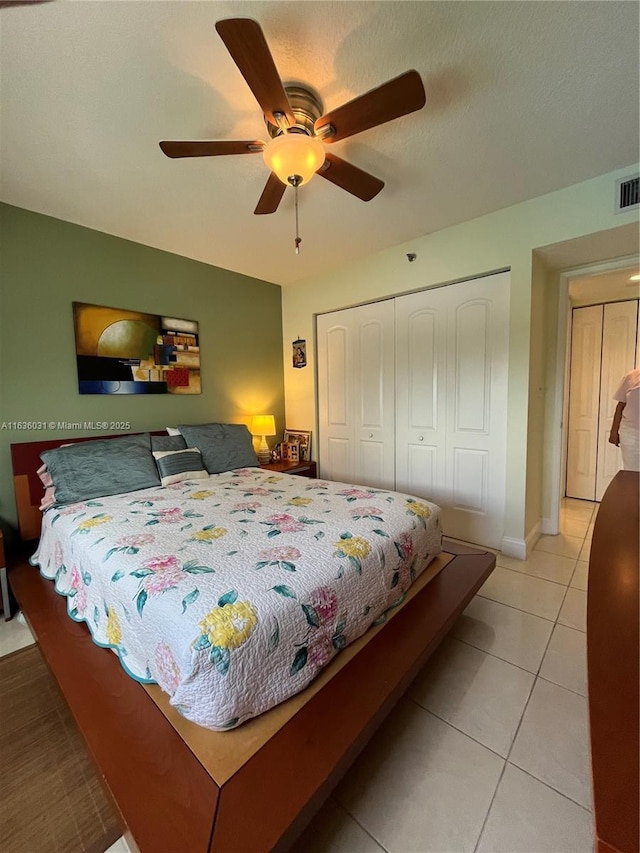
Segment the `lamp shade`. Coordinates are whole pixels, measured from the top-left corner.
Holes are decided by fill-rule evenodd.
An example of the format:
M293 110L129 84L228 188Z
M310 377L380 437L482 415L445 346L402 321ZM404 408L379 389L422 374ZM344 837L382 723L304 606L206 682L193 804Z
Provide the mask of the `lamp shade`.
M265 163L277 176L283 183L288 184L288 179L296 174L301 178L300 184L308 182L325 160L325 153L323 145L319 140L302 133L283 133L270 141L264 149L263 156Z
M257 415L252 417L251 430L252 435L257 436L276 436L275 419L273 415Z

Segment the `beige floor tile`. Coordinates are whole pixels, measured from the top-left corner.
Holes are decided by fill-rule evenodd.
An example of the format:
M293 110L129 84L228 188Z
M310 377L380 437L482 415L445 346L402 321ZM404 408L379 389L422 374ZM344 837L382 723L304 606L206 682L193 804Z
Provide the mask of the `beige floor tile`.
M569 584L575 565L576 560L574 559L541 551L534 550L525 561L499 554L495 559L498 565L527 574L566 585Z
M407 694L423 707L506 758L511 745L534 681L532 674L453 638L448 638L414 682Z
M595 512L598 506L596 502L578 499L564 498L561 503L560 512L563 514L576 517L581 516L592 520Z
M581 561L589 561L592 539L585 539L581 549L579 553L578 559Z
M587 669L586 646L586 634L581 631L557 623L554 629L551 639L543 660L539 675L547 680L585 696L587 695Z
M565 587L555 583L506 568L497 566L477 593L482 596L555 622L565 595Z
M559 515L560 530L562 531L566 522L575 522L589 525L593 519L593 510L587 511L571 510L561 509Z
M536 674L541 663L553 626L552 622L476 595L451 630L453 636L495 656Z
M473 852L504 765L503 759L413 703L404 700L365 750L337 790L336 797L355 818L389 853Z
M130 853L130 849L125 840L124 837L120 837L113 845L111 845L105 853Z
M12 619L7 621L0 617L0 657L25 647L34 643L35 639L27 625L19 621L15 614Z
M534 548L535 551L541 551L575 559L577 559L584 542L584 537L577 538L560 533L556 535L541 535Z
M591 809L591 782L587 702L584 697L539 678L535 684L509 759L514 764L584 807Z
M292 848L290 853L384 853L383 849L341 806L330 798L317 814Z
M575 804L554 790L509 763L501 780L477 849L477 853L558 853L591 853L594 844L592 815L589 811Z
M573 575L571 580L570 587L579 589L585 591L587 590L588 580L588 573L589 565L587 561L578 561Z
M594 520L589 524L585 537L586 539L591 540L593 536L593 532L595 524Z
M592 510L594 506L594 502L592 501L582 499L567 497L563 497L561 500L561 508L564 509L578 508L579 509L588 507Z
M586 591L574 588L569 588L558 617L558 623L586 632L586 617L587 595Z
M564 514L560 520L560 532L566 536L584 539L589 528L589 522L587 519L577 518L573 516Z

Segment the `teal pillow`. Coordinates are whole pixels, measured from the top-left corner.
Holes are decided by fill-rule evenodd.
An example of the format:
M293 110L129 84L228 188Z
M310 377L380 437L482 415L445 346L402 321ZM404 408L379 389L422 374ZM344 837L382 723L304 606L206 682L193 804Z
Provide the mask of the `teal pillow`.
M149 433L113 439L82 442L43 452L40 459L46 464L55 486L55 504L68 504L105 496L129 492L160 485L157 468L152 454Z
M211 474L223 472L239 468L255 466L259 465L253 446L252 436L246 426L242 424L221 424L212 423L199 425L178 425L178 429L186 441L188 447L194 447L200 450L206 470Z
M177 451L186 449L187 445L184 439L181 435L163 435L159 436L151 435L151 448L152 452L159 451Z

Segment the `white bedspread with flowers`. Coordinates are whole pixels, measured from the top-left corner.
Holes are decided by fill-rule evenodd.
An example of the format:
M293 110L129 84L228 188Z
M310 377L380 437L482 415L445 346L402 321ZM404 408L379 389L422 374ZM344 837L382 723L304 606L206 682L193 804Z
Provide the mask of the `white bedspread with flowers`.
M209 479L144 490L51 509L44 514L40 544L32 560L68 600L68 611L75 620L86 622L96 644L116 649L125 670L137 680L157 682L171 697L171 703L188 719L214 730L230 729L302 690L337 653L402 601L409 585L441 550L440 509L431 503L399 493L303 478L251 468L213 475Z

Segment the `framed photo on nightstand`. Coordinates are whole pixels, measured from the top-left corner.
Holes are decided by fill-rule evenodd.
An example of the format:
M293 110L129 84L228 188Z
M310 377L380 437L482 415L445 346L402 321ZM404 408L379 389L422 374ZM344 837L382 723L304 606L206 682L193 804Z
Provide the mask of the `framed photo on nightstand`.
M300 461L300 446L298 442L283 442L282 447L282 457L283 461L293 462L296 463Z
M311 447L312 435L311 431L293 430L285 429L283 441L286 443L297 443L299 446L299 461L310 461L311 457Z

